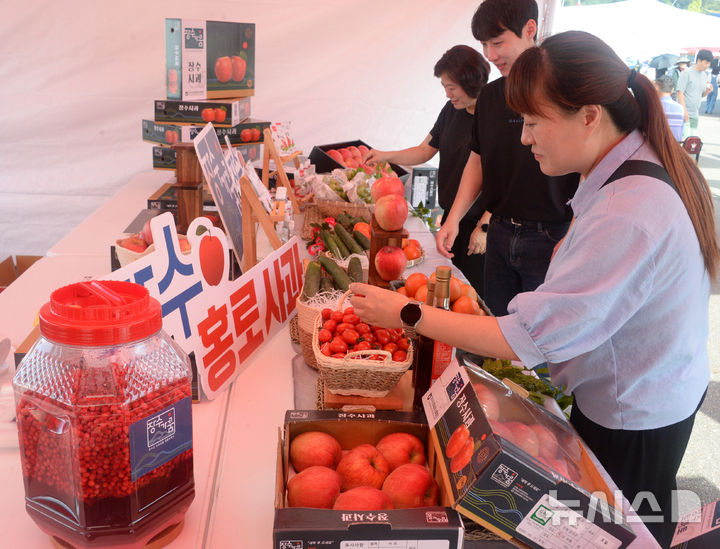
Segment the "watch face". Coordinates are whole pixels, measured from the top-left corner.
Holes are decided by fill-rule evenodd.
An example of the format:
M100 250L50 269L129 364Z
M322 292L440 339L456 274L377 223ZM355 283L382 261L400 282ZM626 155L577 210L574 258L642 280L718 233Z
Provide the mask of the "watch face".
M402 322L409 325L414 326L418 322L421 317L422 312L419 303L415 302L409 302L402 308L400 314Z

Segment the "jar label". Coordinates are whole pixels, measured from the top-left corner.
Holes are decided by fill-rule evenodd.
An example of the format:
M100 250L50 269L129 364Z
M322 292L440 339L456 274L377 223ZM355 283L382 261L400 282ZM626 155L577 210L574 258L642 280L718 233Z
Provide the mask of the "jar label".
M132 482L133 482L192 447L191 397L186 397L159 411L130 425L129 434Z

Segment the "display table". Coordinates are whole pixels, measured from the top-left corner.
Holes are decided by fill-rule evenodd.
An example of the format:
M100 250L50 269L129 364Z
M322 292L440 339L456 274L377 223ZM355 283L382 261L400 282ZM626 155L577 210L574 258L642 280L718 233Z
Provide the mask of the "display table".
M287 325L262 347L229 389L212 401L204 401L193 405L193 443L196 497L186 516L183 531L168 547L187 549L245 547L255 549L270 548L272 543L277 442L285 411L295 407L293 369L310 367L302 363L299 346L292 344ZM145 208L147 196L173 177L170 172L147 172L139 175L51 249L46 257L37 262L0 295L0 337L10 337L13 346L18 346L32 328L39 307L48 300L50 292L60 286L86 278L101 277L110 272L109 247L141 209ZM52 547L49 538L38 529L24 510L24 492L17 440L9 436L0 451L0 484L4 487L0 502L0 529L3 533L3 547L30 549ZM435 252L434 239L418 218L409 217L406 227L412 238L418 239L426 252L426 260L409 270L431 273L437 265L450 263ZM646 528L640 522L633 526L639 537L630 547L637 548L655 546ZM0 394L7 396L10 374L5 374L0 380ZM13 422L4 426L6 431L15 429ZM454 268L455 276L462 275Z

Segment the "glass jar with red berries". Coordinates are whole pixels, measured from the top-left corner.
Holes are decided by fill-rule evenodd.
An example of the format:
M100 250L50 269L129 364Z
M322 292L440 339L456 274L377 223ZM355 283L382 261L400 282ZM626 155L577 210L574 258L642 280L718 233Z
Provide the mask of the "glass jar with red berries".
M140 285L122 281L89 281L66 286L54 291L39 313L40 337L20 364L13 381L27 512L44 532L53 537L59 546L140 548L169 537L178 530L194 495L191 407L191 371L188 357L162 329L161 305Z

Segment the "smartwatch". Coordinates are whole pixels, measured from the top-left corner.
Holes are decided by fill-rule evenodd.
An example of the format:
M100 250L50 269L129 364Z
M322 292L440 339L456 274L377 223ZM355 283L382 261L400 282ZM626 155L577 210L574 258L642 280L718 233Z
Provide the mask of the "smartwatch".
M480 229L483 230L481 231L487 233L488 231L489 224L488 223L484 223L480 225Z
M422 310L422 303L415 300L411 300L403 306L400 312L400 316L405 333L410 338L415 339L417 336L416 326L421 320L423 315Z

